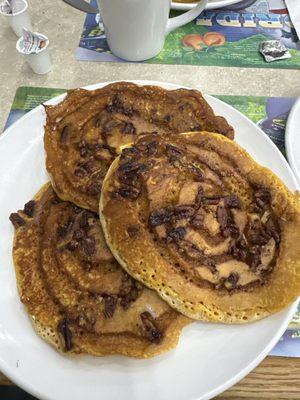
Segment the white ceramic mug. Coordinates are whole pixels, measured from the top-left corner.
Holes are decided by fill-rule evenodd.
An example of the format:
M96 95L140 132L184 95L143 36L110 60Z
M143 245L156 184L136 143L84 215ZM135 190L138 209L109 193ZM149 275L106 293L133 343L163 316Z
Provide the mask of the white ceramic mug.
M162 49L164 45L165 37L173 30L191 21L201 13L207 4L207 0L201 0L197 6L191 10L179 16L173 18L169 18L171 0L98 0L99 9L104 25L107 39L110 49L116 56L129 61L142 61L156 56Z

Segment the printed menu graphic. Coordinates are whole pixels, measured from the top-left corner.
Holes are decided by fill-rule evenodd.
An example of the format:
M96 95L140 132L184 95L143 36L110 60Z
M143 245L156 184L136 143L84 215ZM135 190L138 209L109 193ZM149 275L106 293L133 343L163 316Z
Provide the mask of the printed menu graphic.
M274 97L269 98L265 97L241 96L215 96L237 109L260 127L273 141L285 156L285 126L288 114L295 100L294 98ZM20 87L17 91L15 97L5 128L6 129L14 122L36 106L66 91L62 89L56 89L33 87ZM292 357L300 357L300 304L298 309L291 322L288 328L278 343L273 349L270 354L272 355Z
M204 11L192 22L172 32L167 36L164 48L158 56L146 61L146 63L176 64L214 66L256 67L265 68L300 68L300 43L283 0L243 0L241 2L223 9ZM78 60L87 61L105 61L124 62L111 53L107 43L101 16L97 14L88 14L85 20L84 27L77 51L76 56ZM259 47L261 42L278 38L287 48L291 54L291 58L270 63L265 62L263 57L259 52ZM96 7L96 0L92 0L91 4ZM172 16L177 16L178 12L172 11Z

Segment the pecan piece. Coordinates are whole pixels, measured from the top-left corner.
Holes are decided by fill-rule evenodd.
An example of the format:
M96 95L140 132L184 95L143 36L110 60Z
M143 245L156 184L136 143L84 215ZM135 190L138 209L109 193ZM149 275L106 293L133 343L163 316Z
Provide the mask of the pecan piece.
M135 225L129 225L127 228L127 232L130 238L136 237L139 231L139 227Z
M226 208L222 206L218 206L217 211L217 220L220 225L221 230L223 231L226 229L228 222L229 218L228 213Z
M141 314L140 315L141 320L147 337L151 342L158 344L161 340L163 336L156 325L155 320L150 313L146 311Z
M150 214L149 219L149 223L150 227L155 227L163 224L170 221L173 215L173 211L169 209L159 209L161 210L154 211Z
M77 249L79 244L78 243L76 240L72 240L66 244L66 248L70 251L73 251Z
M87 256L91 256L95 253L96 249L96 244L94 239L89 237L86 237L82 239L82 245L83 249Z
M122 133L126 134L135 135L136 133L136 129L133 124L129 122L130 123L125 122L125 124L123 128Z
M66 317L63 320L59 322L58 326L58 330L62 337L63 338L65 351L69 351L71 350L73 346L72 341L72 333L69 327L69 323Z
M158 146L156 141L152 141L146 145L146 151L148 155L156 155L158 150Z
M229 195L224 197L225 206L227 206L233 208L240 208L240 203L239 198L235 195Z
M122 162L123 160L132 161L138 158L140 155L139 151L134 147L130 147L128 148L124 148L122 151L121 158Z
M217 196L202 196L202 202L207 205L218 205L220 201L222 198L222 196L215 195Z
M169 233L167 237L167 242L169 243L173 241L175 241L176 242L181 240L185 238L184 237L186 233L186 229L183 227L178 227L169 232Z
M104 293L102 296L103 296L104 300L104 311L103 311L105 318L112 318L116 309L117 303L117 296Z
M132 200L136 200L138 197L140 193L140 190L137 188L133 186L127 185L122 185L117 191L117 195L118 193L121 197L130 199Z
M118 295L120 298L120 304L124 310L129 308L130 304L134 302L139 296L142 287L138 287L139 284L127 274L123 275L120 290Z
M227 278L226 281L230 283L232 289L236 288L239 280L239 274L236 272L231 273Z
M94 195L99 195L101 191L101 186L100 184L95 182L91 182L87 187L87 190L89 194Z
M65 125L62 129L61 133L60 138L61 141L65 142L70 132L70 128L69 125Z
M179 205L174 208L174 219L187 219L193 216L195 212L194 208L190 206L183 205Z
M24 225L25 225L26 221L17 213L12 213L9 218L13 225L15 229L16 229Z
M29 217L33 217L34 211L34 210L36 203L34 200L31 200L25 204L24 209L24 213Z

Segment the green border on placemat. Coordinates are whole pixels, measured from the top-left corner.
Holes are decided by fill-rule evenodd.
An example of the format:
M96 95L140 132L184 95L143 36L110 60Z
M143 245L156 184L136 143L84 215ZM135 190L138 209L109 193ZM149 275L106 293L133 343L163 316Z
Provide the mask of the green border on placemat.
M32 87L21 86L17 90L13 102L11 109L30 110L34 108L38 105L56 96L67 91L64 89L54 88Z

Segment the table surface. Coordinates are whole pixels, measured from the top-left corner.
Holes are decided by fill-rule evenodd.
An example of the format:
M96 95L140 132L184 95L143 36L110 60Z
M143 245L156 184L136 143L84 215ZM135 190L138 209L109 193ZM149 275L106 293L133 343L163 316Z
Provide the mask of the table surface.
M36 86L73 88L99 82L116 80L139 79L165 81L193 87L210 94L218 94L270 96L300 96L300 70L263 69L247 68L230 68L191 66L104 63L82 62L76 61L75 54L83 24L84 14L71 8L60 0L52 0L48 2L36 0L28 0L32 23L36 30L47 35L50 41L50 49L53 62L53 70L48 74L43 76L35 75L15 49L16 38L3 19L0 24L0 133L4 125L16 90L20 86ZM239 383L218 397L220 399L300 399L300 359L272 357L267 357L258 367ZM0 372L0 385L12 384Z

